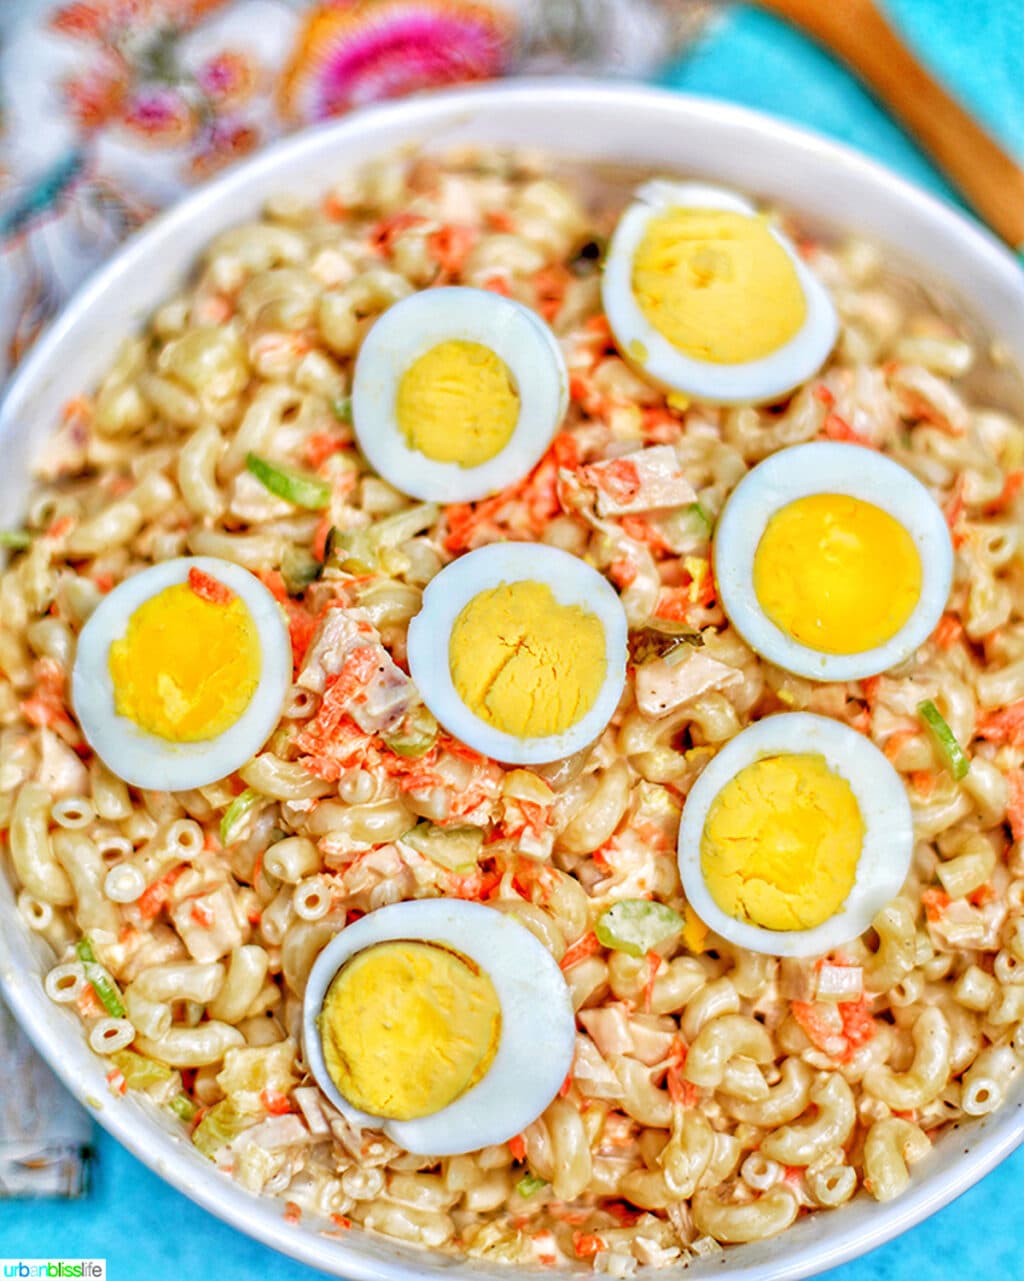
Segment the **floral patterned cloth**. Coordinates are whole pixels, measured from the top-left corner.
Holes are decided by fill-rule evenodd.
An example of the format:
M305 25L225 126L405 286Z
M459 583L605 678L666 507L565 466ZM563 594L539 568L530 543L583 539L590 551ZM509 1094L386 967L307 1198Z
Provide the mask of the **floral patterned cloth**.
M526 70L584 70L643 75L671 54L708 7L699 0L25 0L0 0L0 381L82 278L130 231L189 187L283 133L383 98Z

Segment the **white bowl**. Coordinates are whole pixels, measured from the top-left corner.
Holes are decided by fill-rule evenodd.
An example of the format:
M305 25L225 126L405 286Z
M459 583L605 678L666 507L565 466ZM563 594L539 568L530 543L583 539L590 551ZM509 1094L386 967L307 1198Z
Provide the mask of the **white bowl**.
M125 333L139 327L158 303L178 288L207 242L221 230L257 214L266 198L281 191L316 194L328 185L333 174L409 143L436 149L467 142L522 144L592 161L619 162L720 181L791 207L818 224L858 231L882 243L929 280L943 283L1009 351L1024 369L1024 272L991 236L953 210L851 150L745 109L667 92L578 81L543 81L500 84L425 97L377 108L296 136L229 172L154 221L88 282L23 363L0 412L0 509L11 522L24 507L30 458L58 421L61 404L97 382ZM341 1240L325 1238L307 1215L298 1226L284 1222L282 1201L251 1195L223 1176L165 1122L137 1100L109 1096L103 1064L88 1050L77 1022L43 995L44 949L20 922L10 885L0 876L0 975L5 997L27 1032L64 1082L134 1154L193 1200L250 1235L304 1262L355 1281L414 1281L427 1275L469 1281L509 1281L512 1271L419 1251L354 1229ZM1024 1088L996 1113L948 1133L916 1170L908 1193L884 1206L861 1196L839 1211L806 1217L773 1241L730 1250L726 1266L732 1281L793 1281L858 1256L915 1224L963 1192L1010 1153L1024 1138ZM724 1276L721 1256L689 1264L687 1277Z

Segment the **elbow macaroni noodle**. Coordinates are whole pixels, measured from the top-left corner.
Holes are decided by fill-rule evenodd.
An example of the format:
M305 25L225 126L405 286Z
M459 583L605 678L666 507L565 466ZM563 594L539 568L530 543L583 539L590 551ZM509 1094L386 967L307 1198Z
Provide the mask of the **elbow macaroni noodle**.
M897 1195L947 1123L988 1113L1005 1101L1024 1061L1024 541L1024 423L1006 408L976 407L980 343L883 274L870 246L809 245L807 255L836 298L843 334L827 369L774 410L671 404L618 358L600 318L593 253L614 222L614 201L585 210L569 186L539 173L536 161L480 151L445 161L390 161L342 181L321 208L286 201L212 242L194 282L158 312L146 337L128 341L101 387L72 405L28 514L33 543L0 573L0 820L21 918L55 953L44 992L81 1020L89 1043L133 1089L201 1104L223 1120L235 1175L250 1188L408 1241L520 1265L585 1257L614 1276L778 1234L805 1209L836 1209L862 1189L881 1201ZM278 731L235 778L179 795L131 790L85 749L64 691L81 626L109 587L156 559L192 551L247 566L283 596L281 570L334 527L357 531L412 505L356 458L346 407L354 355L375 316L414 290L443 281L499 290L546 314L561 341L574 382L564 434L588 463L648 443L669 444L712 518L749 467L774 450L851 427L918 475L950 513L958 565L947 618L914 660L874 684L816 685L763 664L732 632L715 602L693 608L709 656L733 669L734 681L653 718L639 708L631 682L611 727L591 751L552 766L514 772L454 750L443 734L418 771L390 772L376 759L328 774L293 744L320 708L324 676L292 686ZM582 1023L574 1069L560 1097L512 1143L434 1162L349 1125L310 1084L295 1042L303 987L317 953L353 917L395 900L447 894L480 899L523 922L562 965ZM872 737L907 781L918 841L909 882L863 937L828 959L863 976L841 999L816 997L814 964L780 963L686 929L641 958L587 943L599 912L618 899L652 897L684 911L673 851L681 801L715 750L761 714L791 708L835 716ZM384 550L372 576L332 570L285 602L295 628L309 628L329 599L361 610L400 663L423 588L454 554L500 537L538 538L587 558L618 582L631 627L646 627L687 558L709 559L707 530L585 516L532 479L461 541L451 508ZM267 493L244 468L250 450L331 478L332 496L322 519ZM489 833L476 870L451 872L401 840L420 818ZM929 691L973 763L962 781L947 774L915 711ZM222 849L220 819L243 787L257 796ZM107 1004L76 944L86 935L115 992ZM130 1056L153 1060L151 1081Z

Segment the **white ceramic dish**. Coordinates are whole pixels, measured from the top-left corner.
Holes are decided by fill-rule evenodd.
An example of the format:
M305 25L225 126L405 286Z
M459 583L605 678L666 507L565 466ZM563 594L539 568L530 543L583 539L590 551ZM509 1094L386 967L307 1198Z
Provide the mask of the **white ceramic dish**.
M180 284L206 243L221 230L254 215L273 192L321 192L336 172L410 143L436 149L467 141L521 144L594 161L621 162L723 182L798 210L814 222L858 231L885 245L927 279L944 283L1024 368L1024 272L992 237L951 209L852 151L745 109L643 88L551 80L511 83L437 95L381 107L293 138L233 170L155 221L88 282L24 363L0 412L0 512L13 524L24 505L30 457L57 422L61 403L98 380L122 337ZM321 1236L322 1224L285 1222L282 1202L249 1194L223 1176L168 1125L135 1100L110 1098L101 1062L89 1052L77 1023L43 996L44 955L17 915L10 885L0 876L0 978L6 999L37 1046L69 1087L132 1152L181 1191L242 1231L304 1262L353 1281L414 1281L427 1275L469 1281L509 1281L511 1270L426 1253L352 1230L342 1241ZM807 1217L778 1238L689 1265L687 1278L730 1277L734 1281L794 1281L855 1257L914 1225L971 1186L1024 1140L1024 1088L996 1113L948 1134L916 1169L909 1192L885 1206L861 1197L839 1211Z

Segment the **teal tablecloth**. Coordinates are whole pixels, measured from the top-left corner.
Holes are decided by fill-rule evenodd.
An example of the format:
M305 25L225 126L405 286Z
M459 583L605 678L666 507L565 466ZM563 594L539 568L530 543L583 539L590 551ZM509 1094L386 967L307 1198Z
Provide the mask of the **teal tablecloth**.
M237 1234L169 1188L105 1135L99 1137L98 1175L92 1195L77 1203L41 1202L0 1204L0 1257L106 1257L111 1281L171 1281L208 1276L227 1281L263 1276L279 1281L298 1281L314 1274ZM702 43L664 77L668 85L764 109L849 142L926 187L951 194L934 170L880 108L823 53L773 19L753 10L735 9L717 20ZM917 49L975 111L1019 155L1024 156L1024 0L888 0L891 14ZM1024 1183L1023 1150L953 1205L891 1244L828 1275L829 1281L1018 1281L1024 1280L1024 1228L1020 1214L1020 1190Z

